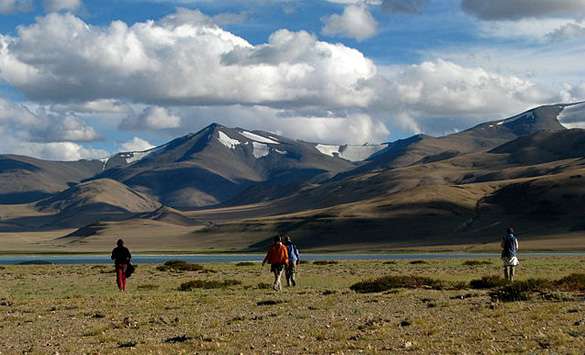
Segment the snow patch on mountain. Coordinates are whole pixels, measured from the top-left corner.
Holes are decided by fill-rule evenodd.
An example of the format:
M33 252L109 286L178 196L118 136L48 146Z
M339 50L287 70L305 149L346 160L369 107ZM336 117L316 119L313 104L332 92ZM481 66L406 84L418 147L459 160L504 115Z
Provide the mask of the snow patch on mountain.
M253 143L253 153L254 157L258 159L263 157L269 155L270 151L268 145L262 143L254 142Z
M278 141L255 134L251 132L245 131L240 131L240 134L249 139L260 143L273 144L280 144Z
M237 145L238 146L242 143L236 139L233 139L223 132L219 130L218 134L218 138L220 142L221 143L225 146L230 149L235 149Z
M374 144L355 145L329 145L319 144L314 147L318 150L323 154L334 157L338 157L353 162L362 161L366 159L375 153L385 148L387 146L383 144L373 145Z
M580 128L585 129L585 103L580 103L576 104L564 106L562 112L561 112L558 117L559 122L565 127L569 129L576 128Z

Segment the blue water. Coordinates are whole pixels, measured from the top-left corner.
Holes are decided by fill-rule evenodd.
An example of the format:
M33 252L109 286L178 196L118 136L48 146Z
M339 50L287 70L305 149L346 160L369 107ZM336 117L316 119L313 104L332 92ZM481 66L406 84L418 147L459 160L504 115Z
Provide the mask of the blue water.
M342 261L359 260L375 260L386 261L390 260L447 259L499 258L499 254L493 253L417 253L361 254L347 254L333 253L331 254L303 254L302 259L307 261L328 260ZM208 254L186 255L145 255L135 254L132 261L137 264L161 264L169 260L182 260L194 263L231 263L248 261L255 262L261 262L264 255L256 254ZM108 255L21 255L17 256L0 256L0 265L10 265L35 262L47 262L53 264L107 264L112 263ZM585 252L542 252L540 253L522 253L519 257L524 258L534 256L585 256Z

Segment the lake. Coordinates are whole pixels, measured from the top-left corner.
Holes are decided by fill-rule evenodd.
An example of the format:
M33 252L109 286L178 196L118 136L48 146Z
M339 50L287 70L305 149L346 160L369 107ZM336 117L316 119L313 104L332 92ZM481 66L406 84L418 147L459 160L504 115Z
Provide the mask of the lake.
M300 259L309 261L328 260L342 261L361 260L376 260L385 261L392 260L443 259L459 259L492 258L499 259L499 254L495 253L395 253L373 254L347 254L337 253L317 254L308 253L302 255ZM169 260L174 260L178 259L194 263L231 263L248 261L255 262L261 262L264 255L258 254L205 254L173 255L157 255L135 254L132 261L137 264L161 264ZM12 265L26 263L75 264L107 264L111 263L109 255L21 255L13 256L0 256L0 265ZM585 252L530 252L520 254L521 258L536 256L585 256Z

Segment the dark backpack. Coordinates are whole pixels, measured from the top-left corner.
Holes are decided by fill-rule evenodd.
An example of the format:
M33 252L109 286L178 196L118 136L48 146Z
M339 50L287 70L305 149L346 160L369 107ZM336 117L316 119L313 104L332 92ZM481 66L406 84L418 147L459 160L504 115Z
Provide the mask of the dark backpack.
M130 278L133 274L135 271L135 266L133 264L129 263L127 266L125 274L126 276L126 278Z

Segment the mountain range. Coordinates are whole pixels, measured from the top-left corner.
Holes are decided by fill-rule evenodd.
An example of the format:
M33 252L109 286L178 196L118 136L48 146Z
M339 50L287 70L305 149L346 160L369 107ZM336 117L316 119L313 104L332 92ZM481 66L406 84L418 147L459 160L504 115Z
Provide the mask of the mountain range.
M461 132L439 137L420 135L383 144L333 145L299 141L268 132L225 127L215 123L198 132L181 137L147 151L119 153L107 159L70 162L47 161L21 156L0 154L0 233L22 234L44 232L51 236L43 240L43 247L76 248L80 250L105 247L119 234L132 235L134 242L149 250L216 248L238 250L254 250L264 247L269 237L280 230L290 232L304 248L327 249L401 248L455 245L476 245L496 241L507 226L514 225L529 240L552 240L548 244L577 238L585 229L582 219L585 209L585 130L567 128L561 124L568 113L572 122L585 121L585 104L558 104L538 107L506 119L486 122Z

